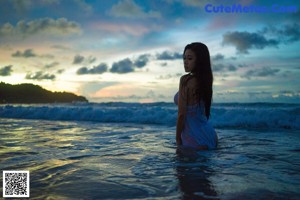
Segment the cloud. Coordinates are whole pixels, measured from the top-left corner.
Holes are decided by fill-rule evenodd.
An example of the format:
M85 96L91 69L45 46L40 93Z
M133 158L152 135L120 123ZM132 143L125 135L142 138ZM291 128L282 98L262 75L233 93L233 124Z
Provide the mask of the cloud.
M288 43L296 42L300 40L300 25L299 25L295 23L293 24L287 24L280 28L272 27L264 28L263 32L266 33L277 35L277 37L279 37L281 42Z
M39 57L44 58L53 59L56 57L54 55L48 54L42 54L44 55L39 55Z
M156 54L156 59L159 60L171 60L182 59L182 54L180 53L174 52L164 51L164 52Z
M86 61L90 64L95 62L96 60L96 58L92 56L88 56L90 57L86 58Z
M52 74L48 74L41 71L39 71L35 73L30 73L26 74L25 78L27 79L38 80L54 80L56 76Z
M40 0L40 3L41 1L44 5L51 4L56 4L60 3L60 0Z
M263 49L267 47L276 47L282 43L287 44L299 41L300 39L300 25L296 23L292 24L286 24L280 27L276 27L272 26L266 27L261 30L254 33L244 32L234 31L236 32L228 32L223 35L223 39L222 44L225 45L232 45L236 47L237 52L245 54L249 53L248 50L253 49ZM273 37L269 39L265 36ZM277 39L271 39L275 37Z
M231 64L229 64L228 67L228 71L236 71L237 69L237 67Z
M177 79L183 74L179 73L175 73L177 74L173 74L161 75L155 78L161 80L165 80L175 78Z
M215 72L223 72L226 67L224 64L215 64L213 65L212 66L212 70Z
M51 48L62 50L72 50L70 48L62 45L52 45Z
M140 55L135 59L126 58L122 60L113 63L111 68L108 71L108 66L106 63L102 63L98 65L91 68L86 67L82 67L77 70L77 74L79 75L86 74L101 74L105 72L109 71L112 73L117 73L122 74L131 72L135 72L135 68L142 68L146 66L149 61L149 58L152 56L149 54L143 54L141 55ZM96 60L96 58L92 57L85 58L82 56L78 55L74 57L73 65L74 64L84 64L82 63L90 64Z
M243 32L236 31L234 32L228 32L223 35L223 39L222 44L225 45L231 45L235 46L238 53L247 54L249 49L263 49L266 47L276 47L279 43L279 41L274 39L269 39L265 38L263 34L257 33L250 33L245 31Z
M12 54L12 57L25 57L23 58L36 57L37 55L35 53L34 54L32 49L26 49L24 52L18 51Z
M61 69L57 70L58 75L59 74L62 74L65 70L66 69Z
M124 0L120 1L116 4L112 6L111 10L108 12L111 16L118 17L135 18L133 19L144 18L160 18L161 16L159 12L151 11L147 12L149 13L143 11L143 9L132 0Z
M142 67L146 66L149 61L149 59L150 55L148 54L142 54L144 55L140 55L134 62L134 65L138 68L142 68Z
M80 55L76 55L73 60L73 64L91 64L95 62L96 60L96 58L92 56L90 56L86 58L85 57Z
M84 57L80 55L76 55L73 60L73 64L80 64L84 61Z
M0 76L8 76L12 74L10 73L14 70L12 70L12 65L7 65L9 66L6 66L2 68L0 68Z
M64 8L64 4L63 6L64 1L60 0L24 0L7 0L7 2L11 3L13 9L15 14L20 14L18 15L23 16L29 12L34 10L52 6L57 6L56 9L60 11L58 7ZM67 2L68 6L73 8L74 10L74 6L70 4L73 4L79 8L80 13L91 14L93 11L93 7L87 3L86 2L85 0L73 0Z
M61 1L59 0L41 0L37 1L29 0L24 1L20 0L9 0L8 2L12 3L12 5L15 11L20 14L22 13L22 14L29 10L35 6L38 5L47 6L53 4L57 4Z
M295 23L296 24L290 25L285 25L282 29L278 31L279 34L285 37L284 41L285 39L288 42L295 42L300 40L300 27L299 25Z
M113 63L112 67L109 72L122 74L132 72L134 71L134 65L132 61L128 58L125 59L114 63Z
M147 54L142 54L144 55L140 55L137 59L131 59L127 58L117 62L113 63L112 68L111 66L110 72L115 73L123 74L124 73L134 72L135 70L135 68L142 68L146 66L149 61L149 59L151 55Z
M46 63L45 68L52 68L60 64L57 62L53 62L49 64L47 64Z
M216 55L211 57L212 61L217 61L224 60L224 58L225 56L219 53L217 54Z
M89 69L87 67L83 67L79 69L78 69L77 73L78 75L89 74L101 74L107 71L108 67L107 64L103 63L102 63L97 66L95 66Z
M232 64L224 64L226 65L222 64L213 64L212 67L213 71L216 72L224 72L229 71L233 72L231 71L236 71L238 68Z
M277 93L272 94L273 101L274 100L278 102L286 102L295 103L299 103L300 96L300 92L298 91L299 92L293 91L280 91Z
M161 26L157 25L143 24L129 24L113 22L104 22L100 21L102 22L90 23L94 30L95 29L106 33L119 35L120 33L123 35L125 34L133 36L137 36L137 37L145 35L151 32L157 31L161 30Z
M150 60L150 58L154 57L159 60L172 60L180 58L181 59L182 58L181 54L177 53L173 53L165 51L166 52L164 52L160 54L156 54L156 56L154 56L150 54L142 54L135 58L126 58L122 60L113 63L110 69L108 71L107 69L107 64L103 63L97 66L91 67L93 68L84 67L80 68L77 70L77 74L81 75L82 74L99 74L103 73L107 71L114 73L122 74L127 73L134 72L136 68L140 69L146 66ZM90 56L91 57L86 58L80 55L76 55L73 60L73 64L81 64L86 63L88 64L95 61L95 58Z
M164 62L160 64L160 66L165 67L169 64L166 62Z
M12 0L11 2L13 5L13 7L18 13L22 13L26 11L30 8L32 4L31 0L22 1L18 0Z
M36 55L38 54L34 53L32 49L27 49L23 51L24 52L17 50L19 51L14 52L16 53L11 54L12 57L21 57L25 58L36 57L44 58L53 59L54 57L54 55L48 54Z
M202 7L206 3L208 2L204 2L197 0L184 0L181 2L185 5L195 7Z
M299 10L295 13L292 13L291 15L292 19L299 22L300 20L300 10L298 9Z
M264 68L254 70L250 70L245 73L242 77L244 77L250 79L252 77L262 77L273 76L277 74L280 70L278 69L273 69L269 67L262 67Z
M91 14L93 11L93 7L87 3L86 4L85 0L74 0L74 1L79 7L79 8L87 14Z
M42 18L38 19L27 22L23 20L19 21L14 27L11 23L6 23L1 26L0 27L0 36L3 37L18 37L22 38L40 34L44 35L59 36L65 36L82 33L82 31L79 24L73 21L69 21L65 18L52 19L50 18Z

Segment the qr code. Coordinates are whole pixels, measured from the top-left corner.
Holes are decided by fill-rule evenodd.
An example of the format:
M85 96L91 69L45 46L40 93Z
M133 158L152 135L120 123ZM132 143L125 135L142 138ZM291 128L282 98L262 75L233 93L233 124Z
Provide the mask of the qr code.
M3 171L3 197L29 197L29 192L30 188L29 181L30 183L29 176L29 171Z

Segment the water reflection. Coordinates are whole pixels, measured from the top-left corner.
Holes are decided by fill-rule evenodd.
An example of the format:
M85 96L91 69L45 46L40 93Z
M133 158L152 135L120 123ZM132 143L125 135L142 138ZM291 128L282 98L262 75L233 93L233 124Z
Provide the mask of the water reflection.
M201 155L192 149L185 147L178 147L176 152L177 156L177 161L176 172L178 180L180 190L182 194L181 199L184 200L200 200L215 199L219 199L218 195L209 179L213 172L207 165L209 158L205 157L206 156Z

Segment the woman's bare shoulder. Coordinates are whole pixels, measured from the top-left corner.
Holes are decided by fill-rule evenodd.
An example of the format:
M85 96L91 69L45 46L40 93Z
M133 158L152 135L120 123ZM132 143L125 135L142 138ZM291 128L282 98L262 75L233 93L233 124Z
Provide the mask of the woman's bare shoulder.
M197 87L197 81L196 77L190 75L190 76L186 84L187 84L187 87L192 88Z
M191 75L187 74L184 74L186 75L182 75L180 79L181 82L184 81L188 80L186 79Z

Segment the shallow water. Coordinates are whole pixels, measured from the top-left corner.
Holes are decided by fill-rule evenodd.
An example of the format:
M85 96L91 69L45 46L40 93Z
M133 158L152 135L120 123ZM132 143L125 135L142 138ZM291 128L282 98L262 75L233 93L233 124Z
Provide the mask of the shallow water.
M264 130L217 129L220 140L219 146L217 150L196 152L183 148L176 148L175 141L175 127L160 125L106 123L75 121L61 121L14 119L0 119L0 170L30 170L30 199L192 199L299 199L300 191L300 134L295 130L268 131Z

